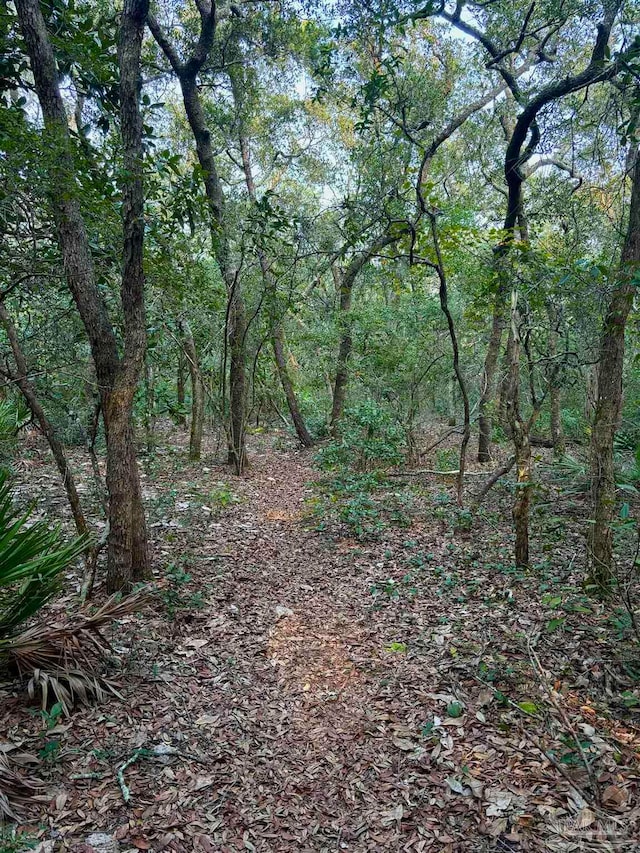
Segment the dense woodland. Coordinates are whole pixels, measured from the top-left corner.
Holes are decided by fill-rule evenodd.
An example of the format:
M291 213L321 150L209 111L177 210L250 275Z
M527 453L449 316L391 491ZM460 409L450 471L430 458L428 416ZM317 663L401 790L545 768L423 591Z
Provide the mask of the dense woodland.
M0 850L330 851L633 850L640 841L640 380L635 295L640 279L640 5L636 0L238 0L6 0L0 17Z

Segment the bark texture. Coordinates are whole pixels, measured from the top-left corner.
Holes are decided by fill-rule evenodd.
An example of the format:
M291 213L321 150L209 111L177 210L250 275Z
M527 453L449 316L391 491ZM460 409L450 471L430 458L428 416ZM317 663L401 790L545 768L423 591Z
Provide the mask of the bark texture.
M149 28L175 73L180 85L187 119L194 139L208 205L212 247L227 291L228 304L226 330L229 367L229 461L240 475L247 461L245 442L246 410L246 344L247 326L246 313L239 278L232 264L225 210L225 196L218 172L214 152L198 85L198 76L211 51L216 31L216 7L208 0L202 0L197 4L200 17L200 31L198 39L189 56L184 61L174 45L167 37L156 18L150 13L147 17Z
M107 446L107 487L109 498L109 535L107 557L107 585L109 590L126 589L134 580L149 577L150 570L144 513L136 457L132 420L133 398L144 360L146 341L142 255L144 229L142 167L142 124L139 110L140 60L142 37L147 7L145 0L125 0L119 34L120 103L125 179L122 190L123 254L121 297L124 320L124 353L120 356L115 332L110 320L106 304L97 285L89 242L80 205L67 117L60 91L55 59L50 39L38 0L18 0L16 7L44 120L44 132L52 154L46 165L51 203L67 281L88 336L100 391Z
M187 424L186 414L184 414L186 401L185 396L185 364L186 358L181 347L178 353L176 389L178 408L177 423L182 428L186 428Z
M518 326L517 293L513 292L512 296L511 323L512 346L507 399L507 416L514 446L517 475L517 487L512 512L515 531L515 566L525 567L529 566L529 519L531 483L531 457L530 428L532 424L523 422L520 410L520 358L521 344Z
M625 347L625 329L633 303L636 287L635 281L640 265L640 157L636 148L635 161L632 170L632 185L628 226L622 252L619 276L611 295L605 318L601 341L597 385L597 397L592 430L590 454L591 491L594 519L589 543L590 580L602 588L609 588L612 579L613 557L612 526L616 504L616 488L614 466L613 443L622 408L622 383Z
M204 387L194 339L190 326L186 320L181 320L180 325L184 354L188 367L191 384L191 393L192 397L190 435L189 455L190 461L200 460L204 425Z

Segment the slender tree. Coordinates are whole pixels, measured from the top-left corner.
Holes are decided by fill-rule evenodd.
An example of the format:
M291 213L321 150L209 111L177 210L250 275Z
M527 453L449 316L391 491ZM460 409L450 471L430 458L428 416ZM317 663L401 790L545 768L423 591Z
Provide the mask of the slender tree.
M261 245L257 245L256 249L264 287L267 291L269 303L269 328L275 363L295 431L301 444L305 447L311 447L314 441L307 428L300 408L292 378L287 365L285 332L282 318L278 316L276 300L277 294L277 281L274 275L265 250ZM242 168L249 199L255 210L258 204L257 190L253 173L250 142L245 114L246 106L246 83L240 69L242 58L237 50L236 63L230 70L230 76L235 107L237 128Z
M187 119L194 138L209 212L209 220L212 246L227 292L228 305L226 326L229 358L229 460L238 474L242 473L247 460L245 442L245 420L246 390L245 349L247 329L246 313L239 274L232 261L229 229L225 211L226 201L224 190L219 175L209 129L199 87L199 76L213 48L217 24L217 6L209 0L198 0L197 5L200 21L200 29L197 41L186 58L182 58L177 48L169 39L154 14L148 14L148 23L153 36L169 63L179 82Z
M620 269L609 300L602 333L597 378L597 397L593 422L590 455L591 487L594 520L589 539L589 550L591 581L604 590L611 585L613 556L612 527L616 503L616 487L614 467L613 442L618 427L622 404L622 383L625 347L625 329L633 304L640 266L640 157L637 146L632 158L631 179L631 195L627 231L622 250Z
M133 398L144 361L146 338L142 257L144 229L143 207L142 122L139 108L141 47L147 8L146 0L126 0L121 15L118 49L120 115L125 177L122 186L123 250L121 297L124 322L124 347L120 355L116 332L110 320L106 301L97 283L89 240L80 205L73 150L52 44L38 0L17 0L16 7L44 120L44 137L53 154L46 162L50 200L67 281L87 333L99 386L107 445L107 486L109 498L109 525L107 585L110 590L125 589L135 580L149 577L150 569L145 520L136 455L132 417Z

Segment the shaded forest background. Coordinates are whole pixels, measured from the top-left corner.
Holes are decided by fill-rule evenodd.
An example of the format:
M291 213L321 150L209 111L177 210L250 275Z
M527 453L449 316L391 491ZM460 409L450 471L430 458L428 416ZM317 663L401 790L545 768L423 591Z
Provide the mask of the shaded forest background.
M304 500L304 520L326 537L378 544L424 515L463 536L492 528L496 511L512 571L531 578L542 564L567 561L567 541L580 541L570 557L571 588L607 618L614 614L618 640L635 648L638 641L638 484L640 480L640 380L635 295L640 278L640 33L640 5L634 0L301 2L99 2L16 0L0 10L0 350L1 521L8 555L0 571L0 656L23 674L52 670L55 697L66 713L73 706L74 686L61 668L76 638L136 611L142 586L166 573L148 483L161 483L179 504L182 495L162 477L224 465L240 484L261 476L265 434L274 439L272 464L287 466L278 453L301 451L316 483ZM39 487L24 466L35 431L47 445L68 503L64 536L15 508ZM203 509L214 515L237 502L227 474L207 492ZM37 611L56 600L61 587L69 622L52 639ZM626 709L638 707L636 678L626 659L618 693ZM375 579L374 593L395 600L398 588ZM595 803L603 799L583 754ZM118 595L87 607L95 590ZM46 693L41 674L31 690Z

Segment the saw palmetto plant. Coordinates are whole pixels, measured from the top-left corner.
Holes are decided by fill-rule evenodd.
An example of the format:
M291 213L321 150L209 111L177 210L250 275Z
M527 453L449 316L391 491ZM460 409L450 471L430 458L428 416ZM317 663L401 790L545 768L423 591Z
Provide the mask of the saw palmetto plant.
M63 543L60 532L57 528L51 529L45 520L32 521L32 509L21 512L13 502L11 484L6 471L0 471L0 655L4 655L11 647L12 639L22 625L52 599L59 590L61 574L85 549L87 541L77 538L67 544Z
M102 626L139 609L141 593L122 599L115 595L91 613L77 609L59 618L39 618L38 614L59 592L63 573L82 553L87 546L86 538L77 538L65 544L58 528L50 528L46 520L33 520L33 510L20 511L13 502L11 483L6 471L0 470L0 666L12 669L26 682L30 698L40 697L43 710L55 701L67 715L75 704L104 699L110 694L120 697L114 682L103 674L102 667L105 658L112 654L111 646L101 633ZM0 750L0 820L15 817L14 809L38 794L42 783L24 771L24 767Z
M11 483L6 471L0 471L0 656L4 656L10 648L13 637L24 623L53 598L60 588L61 573L83 552L87 544L84 539L75 539L67 545L63 543L59 529L50 527L44 518L34 522L32 509L21 512L13 502Z
M113 596L92 614L79 610L56 619L38 620L37 613L58 594L63 573L81 554L87 546L86 538L77 538L65 544L58 529L49 527L46 520L32 520L32 510L19 511L13 502L11 484L6 472L0 470L0 663L12 668L28 682L28 690L32 698L39 694L45 709L50 701L58 701L67 714L76 702L86 702L92 699L100 700L110 693L118 695L115 685L100 673L98 664L111 653L111 648L99 631L104 625L136 610L140 605L140 594L123 599Z

